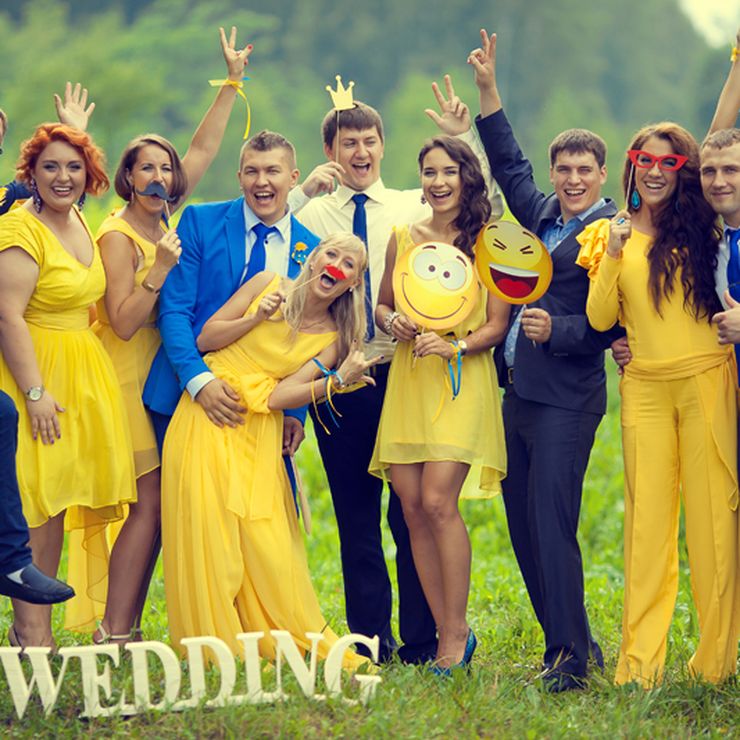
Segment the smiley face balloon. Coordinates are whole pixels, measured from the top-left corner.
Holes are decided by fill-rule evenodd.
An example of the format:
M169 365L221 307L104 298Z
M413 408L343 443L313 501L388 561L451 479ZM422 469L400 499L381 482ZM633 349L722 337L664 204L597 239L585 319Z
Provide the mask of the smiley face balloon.
M512 304L524 304L538 300L547 290L551 282L553 269L551 257L545 246L536 235L515 223L507 221L499 221L485 225L479 234L475 244L476 268L481 281L494 296Z
M469 316L475 305L479 292L475 271L468 257L455 246L439 242L425 242L406 251L398 258L393 272L392 281L396 308L420 326L434 330L447 330L457 325Z

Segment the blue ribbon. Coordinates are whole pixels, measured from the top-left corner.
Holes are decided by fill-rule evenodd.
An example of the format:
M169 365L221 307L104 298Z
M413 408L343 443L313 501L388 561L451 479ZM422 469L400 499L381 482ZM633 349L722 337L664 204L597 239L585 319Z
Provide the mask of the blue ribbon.
M329 378L332 376L338 376L337 370L332 370L328 368L316 358L312 358L314 362L318 367L324 377ZM340 426L331 408L331 404L327 403L326 406L329 412L330 417L336 428L339 428ZM318 410L316 410L317 414Z
M460 392L461 384L462 362L462 358L457 341L453 340L452 343L456 350L456 368L454 371L451 360L448 360L448 369L453 397L453 401Z

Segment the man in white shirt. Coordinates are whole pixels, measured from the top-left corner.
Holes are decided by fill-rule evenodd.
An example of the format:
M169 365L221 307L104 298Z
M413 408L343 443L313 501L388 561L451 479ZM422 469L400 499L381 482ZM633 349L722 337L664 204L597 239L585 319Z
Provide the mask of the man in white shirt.
M366 288L372 299L367 305L369 325L365 348L367 356L383 355L386 361L373 367L377 387L367 388L333 399L341 415L340 426L327 435L319 424L314 424L322 458L328 476L340 537L347 620L350 631L381 638L380 661L389 659L397 648L391 627L391 589L381 540L381 509L382 481L367 473L376 435L386 385L389 363L395 348L390 336L374 328L373 314L384 269L386 247L394 226L425 219L429 206L423 203L420 189L402 191L387 188L381 180L381 163L384 152L383 122L375 109L356 100L354 109L327 112L321 127L326 158L337 163L342 183L334 192L311 201L299 211L302 224L321 237L337 231L354 232L366 241L369 254L369 272L366 276ZM436 651L436 627L416 574L406 526L398 499L391 489L387 518L396 544L400 634L404 644L398 652L402 661L414 663L433 659ZM447 80L448 100L433 86L442 114L426 111L445 134L461 135L485 163L485 155L470 125L470 116ZM488 175L494 219L503 213L502 198Z

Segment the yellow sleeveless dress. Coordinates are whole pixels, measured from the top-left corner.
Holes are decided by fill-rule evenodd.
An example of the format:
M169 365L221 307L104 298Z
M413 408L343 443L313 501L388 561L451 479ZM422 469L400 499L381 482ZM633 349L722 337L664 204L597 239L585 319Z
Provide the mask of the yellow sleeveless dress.
M66 251L50 229L25 208L17 208L0 218L0 251L19 246L39 265L39 278L24 315L44 385L65 411L59 414L62 438L49 446L33 440L23 391L18 387L4 359L0 357L0 388L13 398L20 415L17 469L24 513L31 527L37 527L66 509L65 527L76 535L74 546L70 543L68 579L79 595L67 604L67 628L94 627L94 616L82 607L89 595L99 600L97 611L102 613L107 585L108 548L105 539L105 523L121 518L124 504L136 500L132 449L120 388L108 355L89 326L88 309L105 291L105 273L96 247L91 265L87 268Z
M235 637L240 632L263 631L268 635L260 641L260 655L274 660L274 643L268 632L272 629L288 630L301 648L310 649L305 632L323 632L318 654L324 659L337 638L322 615L312 584L294 502L282 457L283 412L268 409L268 398L280 380L294 373L336 340L336 332L296 335L282 318L261 323L234 343L204 358L210 369L239 392L247 409L242 426L219 428L210 421L202 408L184 392L168 429L163 454L162 477L162 531L165 587L171 641L182 653L181 638L211 634L225 641L236 656L244 649ZM280 279L276 276L250 306L253 311L266 293L276 290ZM347 651L344 667L355 668L365 660Z
M157 305L151 312L145 324L141 326L130 340L126 341L117 336L110 324L103 297L97 303L97 320L93 328L112 360L122 391L132 437L136 474L137 478L159 467L160 462L153 426L142 401L142 393L152 362L161 343L160 333L156 327ZM126 221L117 214L111 214L103 222L96 235L98 243L106 233L119 232L127 236L132 241L143 258L135 274L135 285L139 286L153 265L156 253L156 245L143 237Z
M460 393L453 401L447 361L439 356L429 356L413 360L413 342L398 342L392 361L375 447L369 468L370 473L387 479L390 465L436 461L456 461L470 463L471 470L463 490L463 497L489 497L501 491L500 482L506 475L506 452L497 376L490 351L463 358ZM485 323L487 291L482 289L477 304L468 318L443 335L451 339L462 339ZM407 226L395 228L397 243L397 258L415 246Z

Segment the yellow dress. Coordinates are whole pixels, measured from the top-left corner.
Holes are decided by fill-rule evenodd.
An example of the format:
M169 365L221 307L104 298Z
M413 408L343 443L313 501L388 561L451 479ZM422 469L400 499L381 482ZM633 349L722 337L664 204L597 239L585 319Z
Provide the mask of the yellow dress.
M39 278L24 315L32 340L43 384L65 411L59 414L62 437L51 446L32 439L25 398L4 360L0 357L0 388L12 396L20 415L17 469L24 513L31 527L37 527L66 509L65 527L70 530L78 530L85 547L70 547L68 579L79 595L67 604L67 627L94 626L93 614L80 615L79 608L88 596L94 595L104 603L107 584L107 548L104 535L105 523L121 518L124 504L136 500L131 443L120 390L110 359L88 324L88 309L105 291L105 273L96 248L90 267L85 267L65 250L51 231L28 210L18 207L0 218L0 251L19 246L39 265Z
M588 226L578 238L583 246L578 261L592 277L587 304L588 321L598 330L606 330L619 320L625 328L633 359L626 366L620 383L625 487L624 559L625 585L622 641L615 679L619 685L634 681L651 688L662 679L669 630L678 590L678 544L680 503L683 499L692 591L701 635L688 667L692 675L717 683L735 672L740 621L740 562L736 444L735 361L731 347L719 345L716 327L704 319L697 320L684 305L679 272L673 297L661 300L661 316L655 311L648 287L650 237L633 229L619 259L605 253L609 222L600 221Z
M460 393L453 401L447 361L439 356L428 356L414 360L412 342L399 342L392 361L375 447L368 471L379 477L387 478L390 465L434 461L461 461L473 466L463 491L465 497L489 497L501 491L500 482L506 475L506 456L500 397L496 372L490 351L463 358ZM450 338L462 339L485 323L487 290L480 290L478 302L469 317L444 335ZM397 258L414 245L407 225L396 229ZM471 477L479 474L478 486Z
M121 339L111 327L104 301L101 297L97 305L98 322L92 327L111 357L122 391L132 437L137 478L159 467L160 462L153 426L142 401L142 393L152 362L161 342L160 334L156 327L157 307L153 309L147 320L128 341ZM139 258L139 266L135 274L135 285L139 286L153 265L156 253L156 245L138 234L128 222L118 215L112 214L105 219L96 235L98 243L106 233L119 232L127 236L136 246Z
M244 649L235 637L240 632L264 631L267 636L260 641L260 654L274 660L274 640L268 635L271 629L288 630L301 648L311 648L305 632L322 632L325 638L319 645L319 656L325 658L336 637L322 615L311 581L296 510L282 457L283 412L268 409L268 397L280 380L294 373L334 341L336 332L317 334L298 333L293 341L291 329L282 318L263 322L229 346L205 357L209 368L239 392L246 407L245 423L235 428L215 426L187 393L183 393L168 430L163 453L162 480L162 530L165 585L171 642L179 649L183 637L214 635L225 641L236 656ZM344 667L355 668L365 660L347 651ZM263 295L278 288L277 275L251 305L256 307Z

